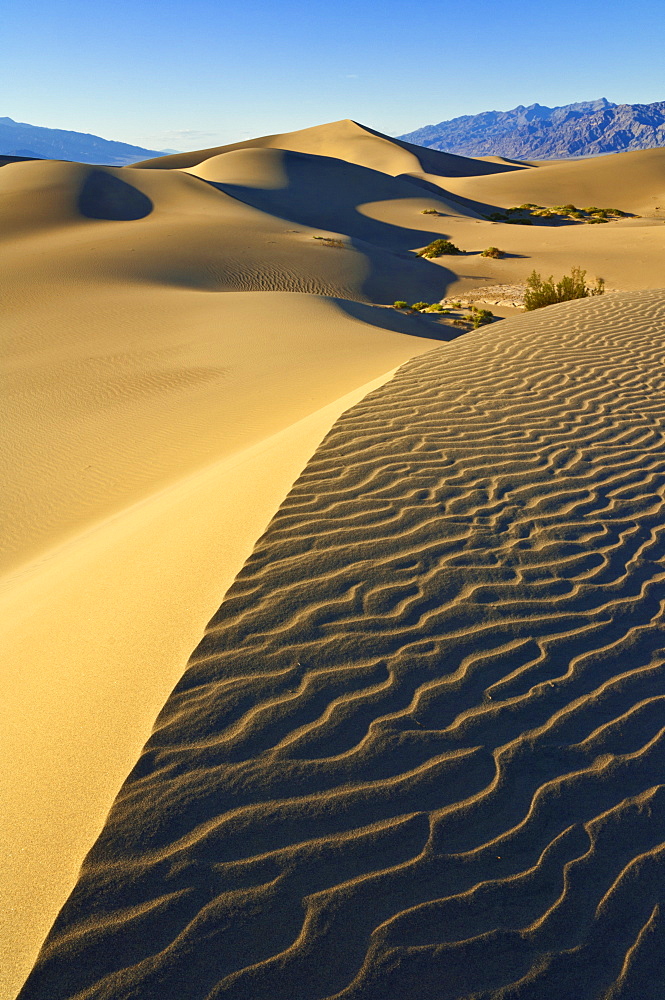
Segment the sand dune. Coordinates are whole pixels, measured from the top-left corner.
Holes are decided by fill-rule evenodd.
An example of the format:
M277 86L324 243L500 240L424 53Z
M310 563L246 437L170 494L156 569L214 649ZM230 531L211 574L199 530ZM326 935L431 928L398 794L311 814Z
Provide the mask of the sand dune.
M620 290L662 285L661 165L655 151L548 165L459 157L422 149L346 121L120 169L59 162L6 162L0 170L5 406L1 471L6 488L0 605L6 662L1 729L5 765L0 998L14 999L93 842L100 836L21 996L31 997L386 996L472 997L563 995L588 961L596 972L579 997L646 997L659 924L658 774L659 646L660 381L663 292L625 293L536 314L468 336L435 316L405 315L389 307L395 299L432 301L481 286L522 281L533 268L561 273L576 263ZM528 201L606 204L645 216L601 226L513 226L485 221L484 210ZM107 820L108 811L216 606L241 570ZM413 252L441 235L466 253L427 261ZM501 261L479 256L490 243L509 251ZM252 547L288 493L288 497L251 557Z
M457 332L420 317L403 317L377 304L394 298L393 281L415 299L440 297L446 288L447 273L388 243L329 248L312 238L323 231L286 222L181 171L99 169L83 164L32 162L7 164L0 171L1 250L3 273L3 530L0 589L6 671L1 730L4 763L1 893L5 915L0 936L0 996L14 998L56 913L74 884L77 870L201 630L298 472L353 392Z
M157 721L154 734L126 783L20 998L123 997L448 998L657 997L662 979L663 842L663 504L662 357L665 317L662 292L563 305L474 334L406 364L393 380L347 411L314 455L229 592Z
M624 207L624 211L646 214L654 212L656 206L665 207L665 148L613 154L580 160L534 161L528 168L514 172L489 175L476 179L471 187L466 178L453 178L447 186L448 190L490 204L505 207L515 204L514 198L545 205L559 205L571 202L579 206Z
M486 174L512 170L523 165L502 160L496 161L486 158L471 158L436 151L387 136L353 121L348 119L288 133L282 133L198 151L171 155L140 162L135 167L157 169L187 168L203 162L212 156L240 149L261 148L282 149L326 157L330 156L391 175L426 172L449 177Z

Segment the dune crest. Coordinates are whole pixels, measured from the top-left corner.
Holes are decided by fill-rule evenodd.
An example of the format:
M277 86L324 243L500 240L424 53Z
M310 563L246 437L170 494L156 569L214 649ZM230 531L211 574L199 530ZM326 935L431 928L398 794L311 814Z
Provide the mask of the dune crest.
M665 970L647 943L662 935L665 813L662 620L665 385L661 370L665 317L663 294L657 291L561 305L478 333L414 360L342 416L312 458L214 616L106 823L20 997L25 1000L97 997L261 998L378 1000L388 996L458 1000L651 997Z
M451 419L462 448L479 429L461 422L446 379L477 346L504 342L495 328L467 339L449 316L393 308L393 303L471 300L475 290L523 285L532 269L559 276L574 265L624 291L661 287L665 237L660 150L557 166L457 156L417 147L348 120L125 167L0 158L0 247L3 257L3 443L0 471L5 487L0 596L5 672L0 730L4 765L1 889L6 920L0 933L0 999L14 1000L155 719L215 608L315 448L343 410L405 362L448 344L432 362L442 407L421 401L416 384L429 367L405 369L394 392L413 391L410 415L435 427ZM343 664L367 626L372 643L391 645L437 572L409 554L389 569L403 584L369 588L344 568L366 549L377 562L401 532L437 532L443 506L420 524L425 495L399 492L411 461L409 440L443 483L449 473L406 424L392 437L402 405L388 393L357 440L339 425L344 445L325 475L349 494L341 522L327 538L325 501L313 493L290 525L308 539L295 562L284 548L284 578L267 593L259 573L256 610L245 591L251 560L225 604L221 620L244 594L248 622L261 620L280 667L259 681L245 675L238 703L250 714L230 726L235 780L248 797L219 829L234 844L236 816L250 842L272 795L271 827L282 845L228 869L240 895L250 886L267 914L279 911L283 880L294 902L279 939L259 934L261 977L318 941L335 902L379 877L365 868L370 853L410 881L415 858L424 853L444 782L453 812L467 795L478 797L496 772L498 748L425 731L426 715L402 737L404 707L383 711L402 683L388 655L352 656L351 666L316 667L279 642L311 627L322 642L331 608L331 650L344 617ZM67 907L44 954L60 962L68 926L85 951L97 933L103 951L118 904L116 969L91 958L90 973L113 998L134 991L137 977L160 977L183 943L169 933L180 927L187 947L207 933L206 881L197 882L199 832L189 830L183 883L149 858L125 914L117 897L105 897L98 919ZM529 351L554 320L582 353L564 363L568 388L611 331L661 329L656 299L622 295L592 309L579 328L565 310L524 320L525 343L505 328L506 364L530 370ZM601 225L489 222L496 209L533 200L561 204L572 199L643 215ZM372 969L403 960L382 919L355 936L340 989L371 991ZM652 471L643 424L656 417L644 389L605 353L597 364L608 380L597 413L608 414L619 382L626 399L635 390L635 462ZM540 382L515 402L532 420L534 447L543 445L551 416L557 433L581 434L597 410L591 397L568 419L565 391L536 419L529 405L543 389ZM656 903L627 948L611 989L629 995L662 928ZM461 610L479 601L454 598L455 588L499 586L489 567L451 566L446 553L453 646L468 627ZM502 598L522 587L563 602L573 571L563 555L549 577L541 567L501 581ZM445 530L473 523L478 551L497 527L483 505L495 501L491 450L487 479L459 522L446 513ZM533 860L535 885L581 844L579 831L542 844L544 861ZM417 895L384 918L398 928L431 921L430 903ZM502 677L508 664L542 655L522 637L504 637L495 663ZM159 817L164 775L160 757L153 773L155 823L188 822L189 784L172 817ZM290 583L324 545L331 563L302 590ZM475 354L478 400L503 385L502 367L490 377ZM255 981L247 968L201 972L212 984ZM436 239L453 241L462 253L428 260L417 252ZM159 927L154 953L145 955L127 927ZM440 683L427 637L413 654L436 688ZM592 559L579 570L595 580L597 558L616 564L591 532ZM96 850L100 852L128 809L125 789ZM528 969L541 953L521 927L517 950ZM299 796L312 804L305 847L298 846ZM365 482L347 481L347 466L363 468L365 443L375 463ZM477 707L475 681L470 690L470 732L494 717ZM202 697L201 753L216 743ZM395 509L385 497L374 507L374 490L393 482ZM88 866L72 899L85 899L92 883ZM53 989L79 990L76 967ZM232 898L224 888L210 898L223 915ZM288 617L291 598L308 606L304 619ZM430 940L406 949L429 963ZM616 541L620 555L632 544L631 526ZM596 771L611 774L601 739ZM521 503L521 469L507 467ZM353 546L334 547L346 530L355 529ZM31 983L54 968L43 957ZM274 524L262 545L277 553ZM636 809L656 809L644 789ZM223 822L204 805L202 824ZM656 346L637 362L659 364ZM642 494L638 488L630 500L641 517ZM441 912L457 914L453 891ZM437 616L431 608L422 619L425 633ZM181 746L183 771L197 770ZM585 750L565 758L586 767ZM214 651L219 624L203 642ZM489 245L502 251L496 259L480 254ZM498 546L497 567L513 549ZM436 944L460 955L457 941ZM514 417L489 408L497 422Z

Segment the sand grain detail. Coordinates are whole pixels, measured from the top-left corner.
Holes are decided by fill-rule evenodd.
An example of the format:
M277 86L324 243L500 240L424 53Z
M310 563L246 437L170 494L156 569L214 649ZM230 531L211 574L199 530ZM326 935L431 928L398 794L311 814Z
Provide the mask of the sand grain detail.
M159 718L20 996L22 1000L219 1000L426 1000L655 999L664 980L665 820L664 520L665 470L665 296L657 290L562 305L473 333L405 364L394 379L343 414L310 461L234 583Z

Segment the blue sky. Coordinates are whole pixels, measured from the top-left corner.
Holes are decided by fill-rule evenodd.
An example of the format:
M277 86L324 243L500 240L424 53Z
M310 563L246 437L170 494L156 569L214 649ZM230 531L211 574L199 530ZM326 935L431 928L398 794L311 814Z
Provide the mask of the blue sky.
M395 0L309 0L219 0L118 0L93 4L88 0L9 0L4 12L0 115L35 124L86 132L154 148L195 149L273 132L287 131L348 117L392 135L461 115L531 103L555 105L604 97L618 103L647 103L665 99L663 44L665 5L661 0L566 2L531 0L476 0L399 2Z

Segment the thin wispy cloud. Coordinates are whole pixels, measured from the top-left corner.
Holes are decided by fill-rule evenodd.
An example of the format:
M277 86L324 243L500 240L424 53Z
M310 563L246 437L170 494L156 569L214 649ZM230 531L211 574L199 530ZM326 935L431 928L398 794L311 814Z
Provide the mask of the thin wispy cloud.
M175 141L184 142L197 141L210 138L214 138L220 134L220 130L206 130L184 129L176 130L174 129L152 134L144 137L146 140L155 141Z

